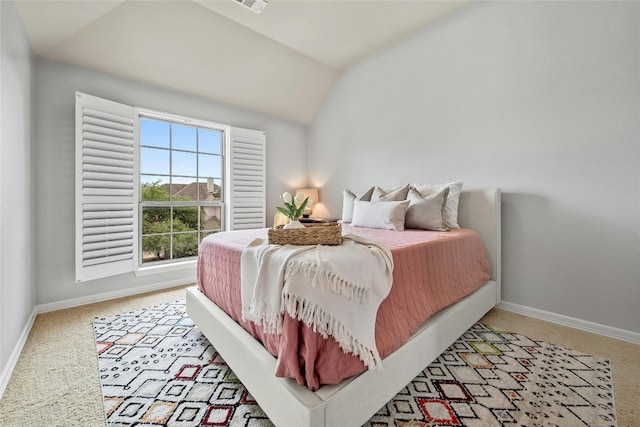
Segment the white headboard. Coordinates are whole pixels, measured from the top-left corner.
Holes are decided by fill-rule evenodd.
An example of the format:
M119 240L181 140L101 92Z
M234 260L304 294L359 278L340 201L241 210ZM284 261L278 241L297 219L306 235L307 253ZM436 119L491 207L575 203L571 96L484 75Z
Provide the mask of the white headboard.
M500 295L501 277L501 189L473 189L461 191L458 212L458 222L461 227L475 230L479 235L484 245L487 256L491 266L491 279L496 281L498 288L498 296Z

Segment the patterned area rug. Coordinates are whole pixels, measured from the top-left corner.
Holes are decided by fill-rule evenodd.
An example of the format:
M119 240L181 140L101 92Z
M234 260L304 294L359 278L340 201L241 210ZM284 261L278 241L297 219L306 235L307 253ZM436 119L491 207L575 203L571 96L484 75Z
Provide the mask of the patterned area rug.
M366 425L415 427L422 426L616 426L611 367L608 361L531 339L511 332L496 330L479 323L472 327L378 412ZM94 328L105 412L109 426L272 426L271 422L207 340L186 314L183 300L108 318L95 318Z

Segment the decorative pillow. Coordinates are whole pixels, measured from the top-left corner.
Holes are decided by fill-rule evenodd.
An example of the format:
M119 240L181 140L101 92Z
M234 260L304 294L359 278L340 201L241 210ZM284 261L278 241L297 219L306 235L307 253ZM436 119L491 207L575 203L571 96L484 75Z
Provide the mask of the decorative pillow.
M444 218L447 228L454 229L461 228L458 224L458 209L460 193L463 185L463 181L457 181L444 184L435 185L431 184L425 184L421 185L417 184L411 186L417 190L425 197L438 192L443 188L448 187L449 191L445 208L445 213Z
M377 202L371 202L356 200L354 204L353 219L351 225L361 227L385 229L400 231L404 231L405 216L405 212L409 204L408 200L401 201Z
M438 192L425 197L417 189L411 188L408 193L408 199L410 203L406 211L405 224L405 228L412 228L436 231L448 231L444 218L444 213L449 191L449 187L445 187Z
M401 187L397 187L389 190L385 190L377 186L374 188L373 193L371 197L371 202L386 201L402 201L407 199L407 195L410 187L407 183L407 185Z
M343 201L342 214L341 219L343 223L350 223L352 220L354 207L354 203L356 200L369 201L371 197L375 187L372 187L364 193L358 195L354 193L348 189L343 190Z

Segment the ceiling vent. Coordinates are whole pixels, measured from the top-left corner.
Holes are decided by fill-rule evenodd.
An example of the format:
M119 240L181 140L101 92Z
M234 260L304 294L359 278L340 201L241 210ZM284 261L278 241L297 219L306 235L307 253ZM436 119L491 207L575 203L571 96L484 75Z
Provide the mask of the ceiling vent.
M261 13L268 3L264 0L236 0L236 2L248 8L254 12L258 14Z

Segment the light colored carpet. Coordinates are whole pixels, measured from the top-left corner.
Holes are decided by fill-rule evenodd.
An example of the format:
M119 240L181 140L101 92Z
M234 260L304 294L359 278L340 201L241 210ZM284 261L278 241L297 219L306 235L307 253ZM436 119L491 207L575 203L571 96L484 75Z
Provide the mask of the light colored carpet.
M157 292L38 315L17 365L0 404L0 425L9 427L28 426L105 426L105 418L103 410L92 322L95 316L109 316L152 305L184 298L184 287ZM620 427L640 426L640 411L638 407L637 386L640 382L640 346L498 310L493 310L481 320L485 324L513 331L541 340L610 360L613 367L615 400L618 423Z

